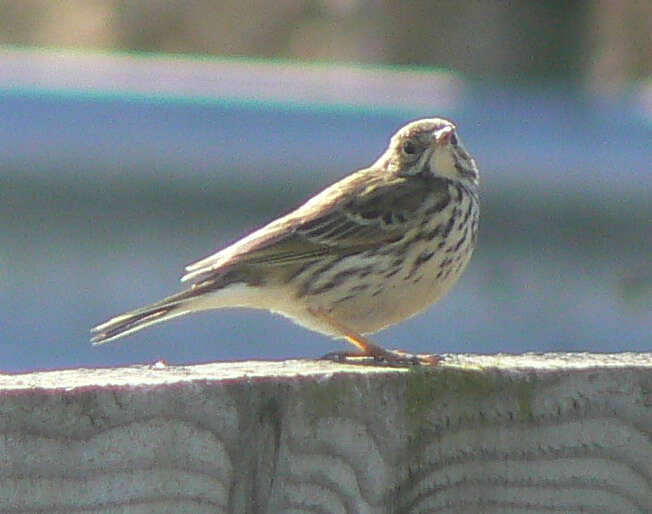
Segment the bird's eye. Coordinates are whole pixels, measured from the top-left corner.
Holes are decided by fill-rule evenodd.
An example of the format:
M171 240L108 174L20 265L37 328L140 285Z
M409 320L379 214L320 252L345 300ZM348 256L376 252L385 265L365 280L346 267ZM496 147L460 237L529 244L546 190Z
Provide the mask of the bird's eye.
M403 143L403 145L402 149L404 154L409 155L413 155L417 153L417 149L415 144L411 141L408 140Z
M452 145L456 146L458 145L458 141L457 137L454 133L450 136L449 140Z

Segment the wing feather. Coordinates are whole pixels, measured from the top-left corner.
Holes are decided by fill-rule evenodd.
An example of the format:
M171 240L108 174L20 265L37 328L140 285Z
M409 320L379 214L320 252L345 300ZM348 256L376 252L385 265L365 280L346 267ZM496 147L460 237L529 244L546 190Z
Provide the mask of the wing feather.
M226 248L187 266L182 281L198 282L237 264L276 266L319 259L326 255L352 253L378 247L401 238L416 222L414 212L424 205L425 196L433 193L433 187L441 192L446 191L443 185L432 180L425 181L413 178L391 177L372 169L365 169L358 172L332 185L291 213L272 222Z

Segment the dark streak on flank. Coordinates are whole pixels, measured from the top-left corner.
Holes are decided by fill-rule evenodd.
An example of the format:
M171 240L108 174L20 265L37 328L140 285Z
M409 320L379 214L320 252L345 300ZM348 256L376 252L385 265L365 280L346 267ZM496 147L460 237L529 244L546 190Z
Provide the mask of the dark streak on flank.
M346 280L352 276L357 274L362 268L352 268L350 269L344 270L334 275L331 280L319 287L315 289L310 290L308 294L313 295L320 294L340 285Z
M403 243L398 247L393 249L393 250L394 251L389 253L394 253L400 257L397 258L405 258L405 254L410 250L412 249L412 245L415 239L413 238L408 240Z
M423 251L415 260L415 264L421 265L429 260L434 256L435 252L433 251L427 252L429 251Z
M468 235L468 225L464 230L463 234L458 242L455 247L456 251L459 250L459 249L466 240Z
M435 228L427 232L423 232L421 238L422 239L427 241L431 241L438 235L442 232L442 224L438 224Z
M401 267L395 267L395 268L388 272L384 275L385 278L389 278L397 274L401 269Z
M448 257L446 257L440 264L439 266L441 270L449 269L453 261L452 258Z
M369 288L370 287L369 284L363 283L364 284L360 284L353 286L350 290L350 292L354 293L355 292L360 292L365 290Z
M442 235L444 239L447 239L450 233L453 229L456 220L456 216L457 208L456 211L450 218L446 226Z
M435 254L435 251L424 251L416 257L412 265L412 269L409 273L404 279L405 280L411 279L419 268L426 262L432 258Z
M463 220L460 222L459 227L460 228L465 225L466 225L473 211L474 206L473 201L469 201Z
M357 295L351 294L348 295L338 299L333 302L334 305L348 300L352 299Z
M317 269L311 274L309 279L304 281L300 288L298 290L297 297L300 298L304 296L309 293L313 285L314 279L318 279L326 272L345 259L348 255L342 255L328 262L324 265ZM292 277L291 276L290 280L299 274L299 272Z
M467 237L467 230L465 230L460 238L454 246L450 247L446 250L446 253L457 253L465 241Z

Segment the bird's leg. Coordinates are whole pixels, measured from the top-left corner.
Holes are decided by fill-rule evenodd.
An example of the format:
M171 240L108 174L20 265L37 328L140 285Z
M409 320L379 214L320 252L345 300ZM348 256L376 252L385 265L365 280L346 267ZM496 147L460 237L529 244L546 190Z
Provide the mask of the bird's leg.
M404 366L424 364L436 365L441 358L435 357L418 356L400 352L389 351L374 343L367 338L346 327L323 310L310 309L311 313L318 318L330 325L333 329L341 334L345 339L358 348L361 352L333 352L328 354L323 357L324 359L333 360L350 363L356 363L348 358L371 357L377 361L384 361L390 365L399 366Z

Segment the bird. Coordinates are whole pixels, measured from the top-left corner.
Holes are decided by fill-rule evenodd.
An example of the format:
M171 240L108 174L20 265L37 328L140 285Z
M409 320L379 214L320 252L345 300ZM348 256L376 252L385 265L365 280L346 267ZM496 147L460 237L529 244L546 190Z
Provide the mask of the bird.
M354 172L327 187L294 210L272 221L232 244L187 266L181 280L189 287L159 301L114 317L91 329L93 345L109 342L155 324L194 312L225 308L249 308L266 310L280 314L308 329L349 342L357 349L352 352L334 352L340 360L359 356L388 363L416 362L414 355L388 350L370 340L367 336L416 315L441 298L459 278L469 261L477 242L479 217L479 172L476 162L463 145L454 122L440 116L409 122L392 136L386 149L371 166Z

